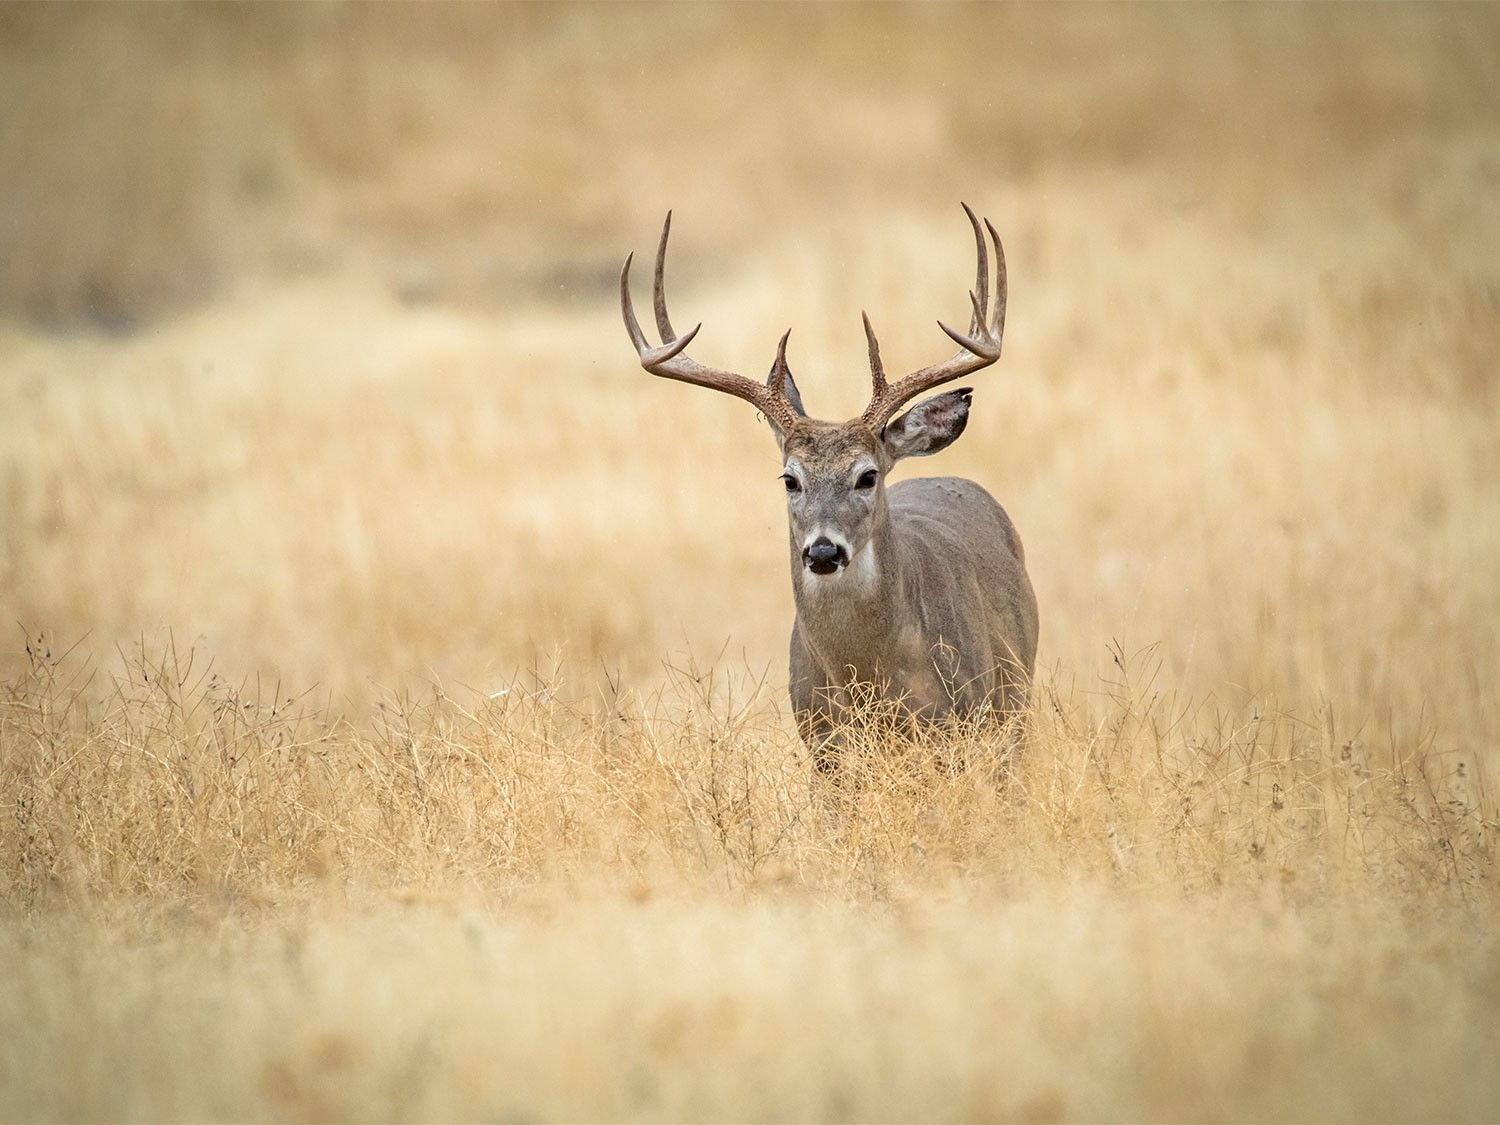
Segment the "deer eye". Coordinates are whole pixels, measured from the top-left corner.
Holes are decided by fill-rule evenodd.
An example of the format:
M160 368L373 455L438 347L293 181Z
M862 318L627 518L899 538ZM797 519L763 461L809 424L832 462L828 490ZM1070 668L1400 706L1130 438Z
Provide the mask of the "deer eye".
M858 477L855 487L859 490L868 490L876 486L878 478L878 474L876 469L867 469Z
M796 493L801 491L801 486L796 477L789 473L785 473L782 478L783 482L788 493Z

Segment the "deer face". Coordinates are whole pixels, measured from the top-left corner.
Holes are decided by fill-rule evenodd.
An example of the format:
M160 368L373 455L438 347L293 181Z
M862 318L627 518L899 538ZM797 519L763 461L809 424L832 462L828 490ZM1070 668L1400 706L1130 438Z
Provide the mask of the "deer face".
M876 433L862 418L839 424L816 421L802 417L785 433L778 431L783 459L783 476L793 550L800 550L804 574L820 578L839 575L852 567L855 575L866 579L872 575L871 545L887 518L884 478L899 458L937 453L958 437L966 425L971 391L965 388L926 399ZM789 372L783 368L784 394L800 410L800 399Z
M793 549L800 549L804 568L815 576L837 575L868 546L878 511L885 509L883 477L889 466L877 436L860 422L837 424L803 421L787 434L783 443L783 475Z

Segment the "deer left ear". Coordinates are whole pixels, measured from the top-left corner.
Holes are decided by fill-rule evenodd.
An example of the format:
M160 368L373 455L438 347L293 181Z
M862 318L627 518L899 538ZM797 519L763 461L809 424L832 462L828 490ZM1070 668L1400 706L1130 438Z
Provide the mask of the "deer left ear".
M881 437L886 449L893 461L906 457L931 455L944 449L961 435L967 424L972 388L962 388L925 399L886 425Z
M786 349L791 330L789 328L779 341L777 355L767 379L767 385L784 399L794 415L798 417L806 417L799 390L796 385L786 359Z
M790 333L790 328L780 340L776 359L767 378L767 386L780 395L790 409L795 418L805 418L806 414L798 389L786 360L785 353L787 343ZM778 443L778 447L784 450L785 434L780 427L773 423L772 428Z

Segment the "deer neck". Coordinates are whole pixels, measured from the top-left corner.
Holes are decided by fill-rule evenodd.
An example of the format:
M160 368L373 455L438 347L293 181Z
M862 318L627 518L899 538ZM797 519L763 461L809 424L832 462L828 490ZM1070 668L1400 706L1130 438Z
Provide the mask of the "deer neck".
M791 553L793 584L799 629L803 642L831 680L846 682L877 682L894 674L903 625L913 619L901 555L888 512L881 513L867 542L837 574L822 576L811 573L803 563L800 544L793 538Z

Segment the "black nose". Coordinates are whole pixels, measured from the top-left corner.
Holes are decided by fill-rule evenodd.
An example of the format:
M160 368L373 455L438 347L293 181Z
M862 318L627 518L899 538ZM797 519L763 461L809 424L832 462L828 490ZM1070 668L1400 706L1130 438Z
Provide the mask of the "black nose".
M830 574L848 562L846 551L842 546L836 545L826 537L820 537L804 550L804 559L807 566L816 574Z

